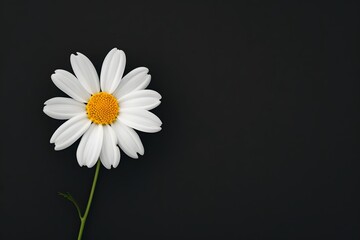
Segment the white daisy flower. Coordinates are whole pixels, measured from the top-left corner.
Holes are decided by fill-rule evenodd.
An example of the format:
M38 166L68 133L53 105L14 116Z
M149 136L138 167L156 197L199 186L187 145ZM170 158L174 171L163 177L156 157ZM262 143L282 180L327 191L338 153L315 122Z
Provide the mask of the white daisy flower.
M81 138L76 155L79 166L93 167L99 158L104 166L108 169L117 167L120 161L120 152L118 146L131 158L138 158L138 154L144 155L144 147L135 129L143 132L152 133L160 131L162 123L158 117L149 111L160 104L161 95L155 91L144 89L149 85L151 78L146 67L136 68L123 77L126 59L123 51L114 48L107 54L102 65L100 80L94 66L88 58L80 53L72 54L70 58L72 68L76 76L66 70L56 70L51 78L56 86L71 98L59 97L52 98L45 102L44 113L55 119L68 120L59 127L51 137L50 142L55 144L55 150L65 149Z

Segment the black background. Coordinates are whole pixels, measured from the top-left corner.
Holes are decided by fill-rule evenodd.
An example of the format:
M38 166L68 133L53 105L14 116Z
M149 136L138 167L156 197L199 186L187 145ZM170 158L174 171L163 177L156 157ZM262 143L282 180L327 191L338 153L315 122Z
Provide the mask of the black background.
M81 52L88 56L99 71L106 53L113 47L123 49L127 55L126 73L139 65L148 67L152 76L151 88L163 94L162 105L153 111L163 120L163 130L156 134L139 133L145 147L145 155L136 161L124 156L118 168L110 171L102 168L92 207L85 230L84 239L338 239L360 239L359 138L359 29L360 25L359 8L355 2L342 2L264 1L203 1L199 2L101 1L1 1L1 152L0 169L1 239L76 239L79 221L72 205L57 195L57 191L70 191L84 208L95 169L79 168L75 155L77 143L63 151L55 152L48 140L61 122L47 117L42 111L43 103L49 98L65 95L50 81L50 75L58 68L71 70L69 59L71 53Z

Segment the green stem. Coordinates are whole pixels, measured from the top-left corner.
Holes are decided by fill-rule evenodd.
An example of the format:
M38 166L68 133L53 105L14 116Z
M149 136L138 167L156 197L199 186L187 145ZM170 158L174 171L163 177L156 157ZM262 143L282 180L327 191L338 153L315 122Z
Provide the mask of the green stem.
M78 240L81 240L87 217L89 213L90 208L92 201L95 189L97 181L100 168L101 164L100 160L98 160L96 167L95 173L91 190L87 205L84 215L81 218L80 216L81 222L79 233L78 236Z

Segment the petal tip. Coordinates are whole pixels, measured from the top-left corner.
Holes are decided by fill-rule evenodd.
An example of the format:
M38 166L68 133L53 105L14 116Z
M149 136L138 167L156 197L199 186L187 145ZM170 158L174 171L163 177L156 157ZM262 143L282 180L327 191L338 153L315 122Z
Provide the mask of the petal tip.
M46 105L45 105L43 109L43 113L44 113L48 116L52 118L54 118L51 116L51 112L50 114L49 112Z

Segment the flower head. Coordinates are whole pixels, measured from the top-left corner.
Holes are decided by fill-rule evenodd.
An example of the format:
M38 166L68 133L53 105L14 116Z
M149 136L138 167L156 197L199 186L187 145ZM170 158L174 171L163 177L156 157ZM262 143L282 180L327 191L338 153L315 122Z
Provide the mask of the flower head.
M138 154L144 155L144 148L138 135L134 129L145 132L151 133L160 131L162 123L158 117L149 111L160 104L161 95L155 91L146 89L151 79L147 68L143 67L136 68L123 77L126 59L123 51L114 48L107 54L102 65L100 80L95 68L89 59L81 53L71 55L70 60L75 76L66 70L56 70L51 78L55 85L71 98L55 97L45 102L44 113L53 118L67 121L60 126L51 137L50 142L55 144L55 150L61 150L70 146L77 140L81 138L76 154L77 160L80 166L93 167L99 158L106 168L117 167L120 161L120 152L118 145L123 152L132 158L138 158Z

